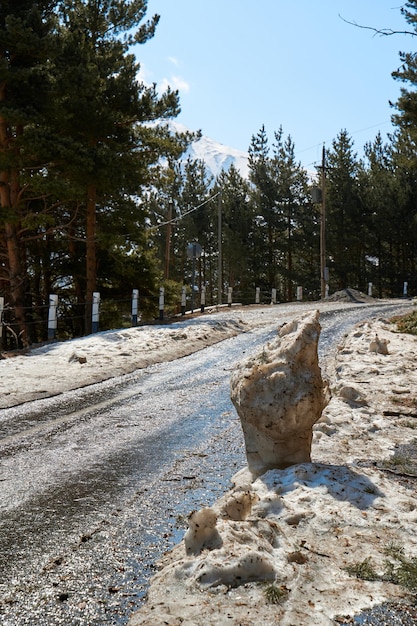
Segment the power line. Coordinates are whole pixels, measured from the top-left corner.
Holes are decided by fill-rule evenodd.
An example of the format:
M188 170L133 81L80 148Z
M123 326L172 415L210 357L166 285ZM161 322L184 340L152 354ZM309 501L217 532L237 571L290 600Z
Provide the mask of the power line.
M391 120L387 120L382 122L348 133L352 137L360 133L391 123ZM298 158L298 155L313 149L317 149L322 147L323 143L324 142L320 142L313 145L307 148L300 150L296 150L296 154ZM312 162L305 165L305 167L312 165L316 165L318 159ZM325 143L330 143L329 141Z
M212 200L213 200L221 194L218 192L197 206L192 208L178 216L170 220L165 221L148 229L150 231L156 230L162 227L176 222L182 219L188 215L199 209Z

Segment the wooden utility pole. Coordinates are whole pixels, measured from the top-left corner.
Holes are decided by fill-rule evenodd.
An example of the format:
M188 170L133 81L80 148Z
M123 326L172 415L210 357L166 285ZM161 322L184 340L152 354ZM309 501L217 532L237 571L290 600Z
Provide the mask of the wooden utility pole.
M222 204L221 193L219 193L218 200L218 305L222 305L222 291L223 287L222 272Z
M167 227L166 237L165 258L165 269L164 276L166 280L169 279L170 254L171 241L172 223L172 202L169 202L168 216Z
M321 285L321 299L324 299L327 295L328 269L326 265L326 188L325 181L326 183L325 160L326 156L325 151L325 146L323 145L322 153L321 182L321 210L320 233L320 263Z

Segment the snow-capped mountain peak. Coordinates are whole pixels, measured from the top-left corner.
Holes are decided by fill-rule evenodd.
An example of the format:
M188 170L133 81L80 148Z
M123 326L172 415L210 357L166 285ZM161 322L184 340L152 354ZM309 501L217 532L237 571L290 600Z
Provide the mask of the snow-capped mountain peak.
M216 178L222 171L227 171L230 167L232 163L240 173L243 178L248 178L249 171L248 164L248 153L224 145L202 134L200 138L191 144L183 156L183 161L189 157L193 160L199 160L204 161L209 174ZM169 125L174 132L186 132L190 130L180 123L176 121L170 121Z
M203 135L200 139L192 143L187 151L186 156L190 156L193 159L198 159L205 162L207 169L214 177L218 176L221 171L226 171L230 168L231 164L239 171L242 177L247 178L249 173L248 164L248 154L239 150L225 146L217 142L210 138Z

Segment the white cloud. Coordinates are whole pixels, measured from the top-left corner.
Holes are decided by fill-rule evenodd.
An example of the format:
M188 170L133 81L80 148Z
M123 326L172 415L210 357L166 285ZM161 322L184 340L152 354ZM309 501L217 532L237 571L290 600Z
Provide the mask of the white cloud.
M157 88L159 93L164 93L167 89L169 87L174 90L177 90L183 93L190 93L190 85L185 79L178 75L173 74L170 78L164 78L156 84L158 84ZM138 81L148 86L157 81L152 80L152 75L146 67L141 63L137 77ZM173 58L169 60L177 61Z
M177 58L173 57L168 57L168 60L174 65L178 67L179 66L179 62Z
M179 76L173 75L170 79L164 78L159 85L160 91L165 91L169 86L174 90L178 90L178 91L187 93L190 91L190 87L189 83Z
M152 83L149 71L141 64L140 65L139 71L137 74L137 80L141 83L145 83L143 84L148 85Z

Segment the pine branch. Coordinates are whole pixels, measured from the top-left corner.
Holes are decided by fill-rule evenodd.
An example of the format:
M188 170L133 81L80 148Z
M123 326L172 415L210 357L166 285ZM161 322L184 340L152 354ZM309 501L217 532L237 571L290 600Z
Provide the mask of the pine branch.
M407 35L416 36L417 34L416 32L407 31L407 30L403 31L399 31L391 29L379 29L369 26L362 25L355 22L350 21L344 18L339 14L340 19L346 23L361 29L369 30L373 32L375 36L377 35L381 36L402 35Z

